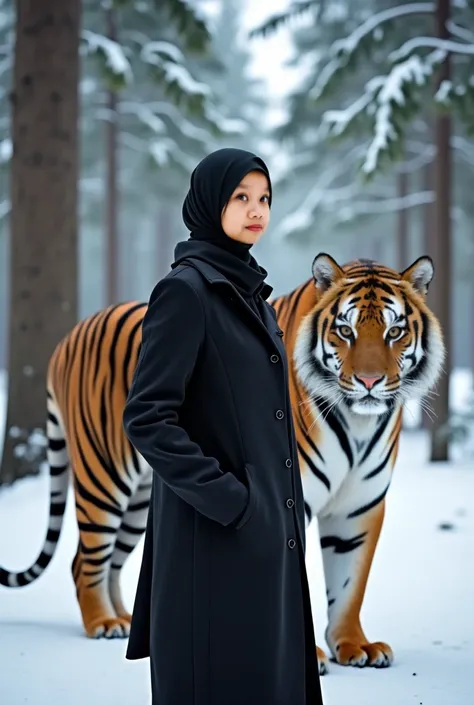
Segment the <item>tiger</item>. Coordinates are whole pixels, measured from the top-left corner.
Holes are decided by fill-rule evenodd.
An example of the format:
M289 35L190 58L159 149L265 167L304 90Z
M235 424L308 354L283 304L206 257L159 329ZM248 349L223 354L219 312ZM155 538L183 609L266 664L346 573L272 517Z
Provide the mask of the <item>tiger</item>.
M368 579L384 516L384 508L398 451L404 403L431 393L442 371L445 349L440 324L425 300L435 270L430 257L421 257L401 273L371 260L357 259L341 266L329 254L321 253L314 258L311 277L291 291L271 300L287 351L291 405L304 495L306 529L317 520L327 593L327 626L324 637L334 660L341 665L387 667L393 662L393 651L385 641L370 642L361 627L360 614ZM71 474L80 541L71 566L85 633L90 638L128 637L131 618L123 603L120 588L120 571L145 530L153 472L126 438L121 418L141 349L141 325L148 305L133 301L110 306L78 323L57 346L50 359L47 377L47 456L50 474L50 511L46 540L37 561L27 571L16 573L0 569L0 585L11 587L27 585L38 578L51 562L60 535ZM317 645L320 674L327 674L329 661L327 654Z

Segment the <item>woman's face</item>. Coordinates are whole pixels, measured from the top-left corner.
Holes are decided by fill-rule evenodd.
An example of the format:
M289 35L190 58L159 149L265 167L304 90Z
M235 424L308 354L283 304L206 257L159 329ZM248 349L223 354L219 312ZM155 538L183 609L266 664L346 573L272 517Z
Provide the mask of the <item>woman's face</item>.
M252 171L245 176L232 194L221 214L221 222L223 230L229 238L247 244L254 244L261 238L267 227L270 219L270 209L269 205L270 193L267 177L261 171Z

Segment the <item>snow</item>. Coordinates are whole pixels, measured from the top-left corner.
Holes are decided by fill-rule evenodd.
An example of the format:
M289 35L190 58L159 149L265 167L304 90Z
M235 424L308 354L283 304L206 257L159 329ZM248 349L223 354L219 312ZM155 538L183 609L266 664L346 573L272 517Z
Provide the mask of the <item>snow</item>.
M205 96L210 95L211 91L210 87L206 84L195 80L184 66L176 64L170 61L162 61L161 66L164 72L167 83L176 82L182 90L188 94L201 95Z
M466 28L456 24L453 20L449 20L446 24L447 29L452 35L462 39L467 42L474 43L474 33Z
M132 113L136 115L141 122L152 130L155 134L164 134L166 131L166 126L163 120L156 115L148 106L137 102L125 101L121 103L120 109L123 114Z
M10 211L10 204L9 200L3 200L5 201L0 201L0 222Z
M0 164L7 163L11 159L13 152L13 148L12 141L10 138L6 138L0 141Z
M209 133L204 129L196 125L185 118L180 110L175 106L173 104L162 101L153 101L148 104L148 108L154 112L154 113L166 115L172 120L174 126L185 136L198 141L204 144L208 144L209 140Z
M377 166L379 156L382 151L387 149L389 142L396 140L396 131L392 123L394 104L400 106L404 104L405 98L403 91L404 86L413 82L420 86L424 84L432 71L430 64L424 62L417 56L411 56L410 58L392 68L387 77L376 77L367 83L368 93L376 94L375 103L376 101L374 136L369 146L365 160L362 168L365 173L370 174L374 172Z
M195 165L194 160L181 150L180 150L176 142L168 138L161 138L157 140L150 141L147 146L148 151L159 167L164 167L172 160L182 165L186 171L191 172Z
M449 99L453 89L452 81L448 80L443 80L435 94L434 98L435 102L447 103Z
M474 462L427 465L428 441L422 432L406 431L402 437L399 460L388 496L386 517L368 584L362 617L369 639L387 641L395 651L394 666L384 670L343 668L331 662L329 674L321 679L325 705L354 702L362 705L449 705L470 705L473 682L470 669L474 660L474 612L471 601L474 590ZM63 531L55 557L41 579L26 588L11 590L0 588L0 658L1 704L80 705L101 701L101 705L149 704L149 661L127 662L124 657L126 640L92 641L83 636L70 569L77 542L73 503L70 496ZM0 491L0 565L20 571L34 560L41 546L47 521L49 481L46 472L38 478L30 478ZM308 531L307 561L318 641L324 647L325 597L317 532L314 523ZM142 548L142 541L127 563L123 577L124 599L130 608L133 602ZM467 372L461 373L453 386L455 394L466 394ZM3 426L4 407L0 403L0 430ZM0 376L0 392L5 378Z
M362 24L356 28L353 33L346 38L335 41L332 46L330 52L332 56L346 55L351 55L358 47L361 41L371 34L374 36L375 30L379 29L382 24L408 15L431 14L435 11L435 3L413 3L409 4L396 6L372 15Z
M451 52L451 53L471 56L474 55L474 45L458 43L451 40L447 40L436 37L427 37L416 37L405 42L400 48L389 55L389 59L393 62L399 61L407 56L414 50L422 48L434 48L441 52Z
M106 63L110 70L116 75L121 76L128 82L132 80L133 76L130 64L124 53L122 46L117 42L97 33L84 29L82 32L82 38L87 42L87 51L92 52L102 52L106 59Z
M347 37L334 41L329 51L330 60L320 73L315 85L309 95L315 99L319 98L335 74L347 64L353 55L359 48L361 44L370 34L375 41L381 41L383 35L382 24L410 15L433 13L435 8L434 3L413 3L404 5L400 5L384 10L369 17Z
M205 106L205 112L207 119L213 122L217 125L218 129L223 133L235 135L236 134L243 134L247 131L248 127L247 123L245 121L238 118L228 118L222 115L214 106L209 104Z
M330 126L330 131L333 136L338 136L342 134L350 123L363 111L368 107L373 98L371 92L365 93L352 103L349 107L344 110L329 110L324 113L322 117L322 122Z
M166 55L170 59L178 63L184 63L185 58L180 49L175 45L165 41L151 41L144 45L141 53L141 57L144 61L158 65L161 65L161 58L157 57L155 53L161 53Z

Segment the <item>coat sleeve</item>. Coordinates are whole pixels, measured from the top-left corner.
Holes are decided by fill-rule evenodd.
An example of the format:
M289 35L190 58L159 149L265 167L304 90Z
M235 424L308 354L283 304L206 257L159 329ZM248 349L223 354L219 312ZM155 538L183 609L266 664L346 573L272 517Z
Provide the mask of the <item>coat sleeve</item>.
M171 276L159 281L152 294L142 327L142 347L123 415L123 423L126 434L132 444L162 480L181 498L207 517L224 525L232 524L236 528L241 528L250 517L249 489L232 472L224 472L215 458L204 455L199 445L192 441L186 431L179 424L179 410L185 398L187 384L192 375L205 332L205 321L203 305L193 287L182 279Z

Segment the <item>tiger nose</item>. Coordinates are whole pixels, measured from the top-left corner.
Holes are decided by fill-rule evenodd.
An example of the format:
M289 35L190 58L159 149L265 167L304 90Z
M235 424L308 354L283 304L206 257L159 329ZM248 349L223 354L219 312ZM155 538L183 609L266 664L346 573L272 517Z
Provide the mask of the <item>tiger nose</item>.
M379 376L376 375L372 376L356 376L356 379L359 381L369 390L377 383L383 379L383 376L377 375Z

